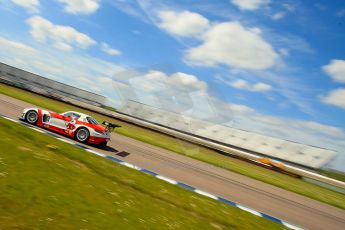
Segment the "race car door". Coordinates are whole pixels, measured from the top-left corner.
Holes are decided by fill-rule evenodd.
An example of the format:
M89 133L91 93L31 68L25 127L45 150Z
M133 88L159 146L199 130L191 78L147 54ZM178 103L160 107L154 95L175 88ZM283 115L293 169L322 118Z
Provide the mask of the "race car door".
M61 133L65 133L66 127L67 129L67 125L66 123L72 119L68 117L65 115L70 115L66 113L67 114L50 113L51 117L49 121L49 129L50 129L57 132Z

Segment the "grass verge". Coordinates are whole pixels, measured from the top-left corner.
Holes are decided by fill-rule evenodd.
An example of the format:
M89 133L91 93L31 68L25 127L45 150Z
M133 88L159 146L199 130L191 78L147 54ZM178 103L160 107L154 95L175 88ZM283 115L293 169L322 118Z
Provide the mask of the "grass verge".
M338 171L330 169L326 170L322 170L321 173L324 175L338 180L341 181L345 182L345 173Z
M39 228L48 229L168 229L282 229L283 226L243 211L158 180L152 177L122 166L84 151L73 146L4 119L0 117L0 183L0 226L4 229L35 229Z
M71 105L41 96L30 92L6 85L0 83L0 93L28 102L44 108L58 112L62 112L70 110L75 110L89 114L93 116L100 121L107 120L121 125L122 127L117 129L117 133L172 151L225 169L247 176L272 185L306 196L311 198L340 208L345 210L345 195L307 182L278 173L272 171L252 164L228 157L221 155L215 151L187 142L179 140L169 136L117 120L95 113L78 108Z

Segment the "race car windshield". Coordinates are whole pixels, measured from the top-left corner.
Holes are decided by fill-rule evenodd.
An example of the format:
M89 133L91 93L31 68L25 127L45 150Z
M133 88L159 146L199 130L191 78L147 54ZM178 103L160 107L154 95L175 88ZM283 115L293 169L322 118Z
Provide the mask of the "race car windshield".
M81 116L80 115L72 112L69 112L62 114L67 117L76 119L77 121Z
M97 120L95 120L95 119L91 117L87 117L87 121L92 124L98 125L99 123L98 124Z

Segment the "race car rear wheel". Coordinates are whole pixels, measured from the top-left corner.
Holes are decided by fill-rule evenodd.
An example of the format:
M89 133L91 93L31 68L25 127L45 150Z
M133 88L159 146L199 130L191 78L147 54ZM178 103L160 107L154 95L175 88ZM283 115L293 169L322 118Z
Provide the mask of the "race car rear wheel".
M75 136L76 140L78 140L80 142L87 142L88 139L90 134L89 135L89 131L85 128L81 128L77 130Z
M25 116L25 119L28 123L32 124L36 124L38 120L38 113L36 112L37 111L31 110L27 112Z

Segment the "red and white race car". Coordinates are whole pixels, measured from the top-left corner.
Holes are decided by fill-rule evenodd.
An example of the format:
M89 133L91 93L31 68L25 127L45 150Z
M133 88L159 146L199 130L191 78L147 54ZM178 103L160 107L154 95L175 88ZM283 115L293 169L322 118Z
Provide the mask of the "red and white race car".
M80 142L98 145L101 147L105 147L110 139L110 133L114 127L120 127L106 122L102 123L107 126L105 128L97 122L97 120L88 115L73 111L69 111L61 114L50 111L45 110L38 108L30 108L28 109L24 109L20 119L25 121L30 124L39 126L75 139Z

